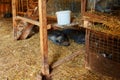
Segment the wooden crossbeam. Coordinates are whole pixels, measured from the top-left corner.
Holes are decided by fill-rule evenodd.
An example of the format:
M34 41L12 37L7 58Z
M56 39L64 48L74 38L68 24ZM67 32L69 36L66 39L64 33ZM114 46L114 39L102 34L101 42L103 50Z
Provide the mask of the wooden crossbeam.
M27 18L19 16L16 16L16 20L19 19L26 22L39 26L40 26L40 25L39 21L34 20Z
M19 19L24 21L35 25L40 26L39 23L40 22L26 17L17 16L16 15L15 20L19 20ZM54 16L47 16L47 20L57 21L57 18ZM38 15L36 19L39 17ZM34 19L36 17L35 15Z

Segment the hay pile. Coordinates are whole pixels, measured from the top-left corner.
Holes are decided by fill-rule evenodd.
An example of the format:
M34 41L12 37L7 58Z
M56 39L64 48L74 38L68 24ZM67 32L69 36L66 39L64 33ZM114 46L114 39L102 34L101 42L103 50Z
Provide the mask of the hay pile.
M31 37L31 38L24 40L14 41L13 39L12 24L12 20L10 19L0 19L0 80L36 80L36 76L38 75L41 70L41 57L39 45L39 35L38 33ZM66 62L63 64L53 69L52 74L51 72L52 78L54 80L112 80L112 78L108 77L102 75L87 71L84 67L84 63L85 61L84 57L85 53L85 46L83 45L79 45L71 41L71 45L68 47L58 46L49 41L49 62L50 64L76 51L81 49L82 50L81 53L83 53L70 61Z
M94 29L107 33L115 35L120 35L120 17L118 16L113 16L109 14L102 13L96 12L91 12L93 13L89 12L87 13L85 13L84 18L92 22L93 23L98 23L98 25L92 25L91 28Z

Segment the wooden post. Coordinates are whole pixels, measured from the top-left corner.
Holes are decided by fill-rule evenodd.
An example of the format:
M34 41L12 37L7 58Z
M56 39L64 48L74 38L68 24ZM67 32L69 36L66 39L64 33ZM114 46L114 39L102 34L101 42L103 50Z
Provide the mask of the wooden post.
M90 70L89 64L90 66L89 60L90 62L89 56L90 58L89 47L89 40L90 34L90 30L86 28L86 34L85 38L86 42L85 41L86 48L85 61L85 68L89 70Z
M14 40L16 37L16 28L17 24L15 18L16 20L16 0L12 0L12 8L13 20L13 28Z
M47 23L46 10L46 0L38 0L39 14L40 28L39 32L40 30L40 45L42 57L42 67L41 71L42 69L42 74L46 76L50 75L49 74L49 70L48 57L48 45L47 32Z
M83 15L85 13L86 9L86 2L88 1L84 0L81 0L81 15Z

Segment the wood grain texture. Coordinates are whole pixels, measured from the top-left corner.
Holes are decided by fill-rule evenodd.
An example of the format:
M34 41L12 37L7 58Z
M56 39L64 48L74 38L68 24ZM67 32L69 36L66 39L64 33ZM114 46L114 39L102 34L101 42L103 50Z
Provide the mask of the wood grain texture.
M42 57L42 69L41 70L43 75L49 75L49 70L48 57L48 45L47 32L47 23L46 10L46 0L40 0L38 1L39 7L39 15L40 27L40 31L39 29L40 33L40 46Z

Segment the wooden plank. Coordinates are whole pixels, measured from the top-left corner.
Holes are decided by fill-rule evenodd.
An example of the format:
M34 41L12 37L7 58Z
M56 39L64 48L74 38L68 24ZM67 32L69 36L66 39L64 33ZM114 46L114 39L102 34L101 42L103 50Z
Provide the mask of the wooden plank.
M16 16L16 20L19 19L32 24L39 26L39 21L37 21L27 18L19 16ZM54 16L47 16L48 21L49 20L52 20L57 21L56 17ZM19 13L24 14L26 13L19 12ZM38 19L36 17L36 16L34 18Z
M17 24L15 20L16 16L16 0L12 0L12 8L13 20L13 27L14 39L15 39L17 35L16 32L17 34L17 29L16 28Z
M71 54L62 59L59 60L52 64L52 69L58 67L60 65L73 59L79 55L82 54L80 49L79 51L78 49L78 51Z
M51 24L51 27L54 29L79 29L78 24L80 24L76 22L75 24L73 21L73 23L66 25L58 25L57 23L53 24Z
M19 37L15 39L19 39L22 40L27 38L31 31L34 26L35 25L40 26L39 23L39 21L37 21L30 19L18 16L17 17L16 19L19 19L23 21L24 23L25 21L27 25L28 22L28 25L26 26L25 27L22 31L21 35L19 35ZM47 29L51 29L51 25L48 24L47 27ZM30 23L31 23L31 24L30 25Z
M34 20L27 18L19 16L16 16L16 19L19 19L32 24L39 26L40 25L39 21Z
M39 27L40 30L39 29L40 32L40 46L42 57L42 66L41 70L43 75L48 76L49 74L49 70L48 57L48 45L47 32L47 23L46 10L46 0L38 0L39 12L39 18L40 24L39 22L40 26L40 29Z
M31 31L34 26L33 24L28 24L23 30L21 36L18 38L22 40L27 38Z
M17 10L17 14L20 15L25 15L27 13L25 12L18 12Z

